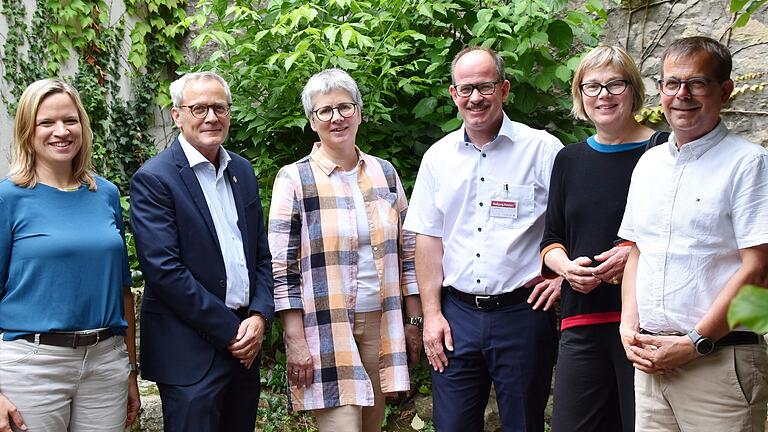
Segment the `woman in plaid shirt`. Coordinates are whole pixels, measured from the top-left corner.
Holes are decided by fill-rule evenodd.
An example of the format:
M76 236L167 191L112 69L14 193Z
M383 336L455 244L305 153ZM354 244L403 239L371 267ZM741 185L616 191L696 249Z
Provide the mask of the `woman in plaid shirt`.
M355 144L357 129L361 122L362 99L356 83L345 71L329 68L311 77L302 93L302 102L311 126L320 138L309 155L281 169L275 180L269 222L269 238L275 281L275 307L284 324L290 390L289 395L293 409L313 411L320 431L380 431L384 413L384 394L409 390L408 359L418 361L421 339L418 328L421 312L414 266L415 237L401 229L407 208L407 200L397 173L389 162L363 153Z

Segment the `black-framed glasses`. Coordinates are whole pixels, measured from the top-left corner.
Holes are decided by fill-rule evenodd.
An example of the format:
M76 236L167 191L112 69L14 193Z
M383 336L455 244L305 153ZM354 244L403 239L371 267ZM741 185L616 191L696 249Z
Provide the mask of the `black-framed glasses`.
M585 96L592 97L598 96L604 88L610 95L620 95L625 92L629 84L629 80L618 79L616 80L612 80L604 84L596 82L584 82L579 85L580 90Z
M709 85L716 81L705 77L695 77L685 80L681 80L674 78L662 78L657 81L661 92L668 96L674 96L678 94L683 84L685 84L690 94L694 96L702 96L707 94L709 89Z
M213 110L214 114L219 117L227 116L230 111L231 104L196 104L192 105L180 105L179 108L188 108L194 118L203 119L207 117L209 110Z
M484 82L476 84L454 84L453 86L458 96L463 97L470 97L475 89L482 95L490 95L495 94L496 86L500 81L495 81L491 82Z
M312 111L315 115L318 120L325 122L332 120L334 111L335 109L339 114L342 118L348 118L354 115L356 111L357 104L350 102L344 102L346 103L341 103L335 106L323 106Z

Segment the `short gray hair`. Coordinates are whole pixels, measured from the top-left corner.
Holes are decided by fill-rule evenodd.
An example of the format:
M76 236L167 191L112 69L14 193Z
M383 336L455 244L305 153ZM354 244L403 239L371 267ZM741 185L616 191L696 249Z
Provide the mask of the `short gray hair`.
M220 83L224 89L227 97L227 102L231 104L232 102L232 98L230 88L227 82L221 76L214 72L210 71L204 71L200 72L186 73L170 84L170 93L174 108L182 105L183 101L183 92L186 86L190 81L209 80L214 80Z
M310 78L305 85L301 95L302 104L307 118L311 120L311 116L313 109L313 98L318 94L326 94L338 90L342 90L347 92L358 106L361 113L363 106L361 94L355 81L347 72L337 68L330 68L317 73Z

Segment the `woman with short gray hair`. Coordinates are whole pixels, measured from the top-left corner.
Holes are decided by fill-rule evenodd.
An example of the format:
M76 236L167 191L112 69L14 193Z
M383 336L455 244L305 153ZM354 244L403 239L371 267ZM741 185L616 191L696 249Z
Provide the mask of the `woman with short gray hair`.
M408 360L419 361L421 313L414 267L415 237L401 229L407 208L407 200L397 173L389 162L362 152L356 145L357 130L362 121L362 99L356 83L345 71L330 68L311 77L302 92L302 102L311 127L320 137L309 155L281 169L274 184L269 223L269 241L273 259L275 310L280 313L284 325L291 404L295 410L312 410L320 431L380 431L384 413L384 394L409 390Z

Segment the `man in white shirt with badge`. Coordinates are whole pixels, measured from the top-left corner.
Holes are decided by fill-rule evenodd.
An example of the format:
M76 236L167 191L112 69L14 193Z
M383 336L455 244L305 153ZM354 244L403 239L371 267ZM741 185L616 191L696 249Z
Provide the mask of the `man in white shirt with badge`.
M431 365L435 428L440 432L483 430L483 415L492 382L496 391L501 421L505 431L543 431L543 412L548 398L556 345L556 331L550 306L558 298L561 280L544 281L540 276L539 245L543 232L551 170L556 155L563 145L552 135L509 120L501 108L509 93L510 83L505 79L503 59L488 48L470 47L457 54L452 63L452 82L449 91L464 121L463 126L434 144L425 154L419 171L404 228L417 233L416 268L424 315L424 348Z
M673 132L667 144L654 147L641 158L634 171L619 236L635 243L630 253L623 277L621 335L628 359L635 365L636 425L637 431L764 431L766 417L768 361L764 339L742 327L729 330L726 315L731 300L745 284L763 284L768 268L768 151L728 130L718 115L733 91L730 51L720 43L707 37L688 37L669 44L662 57L662 74L659 84L662 108Z

